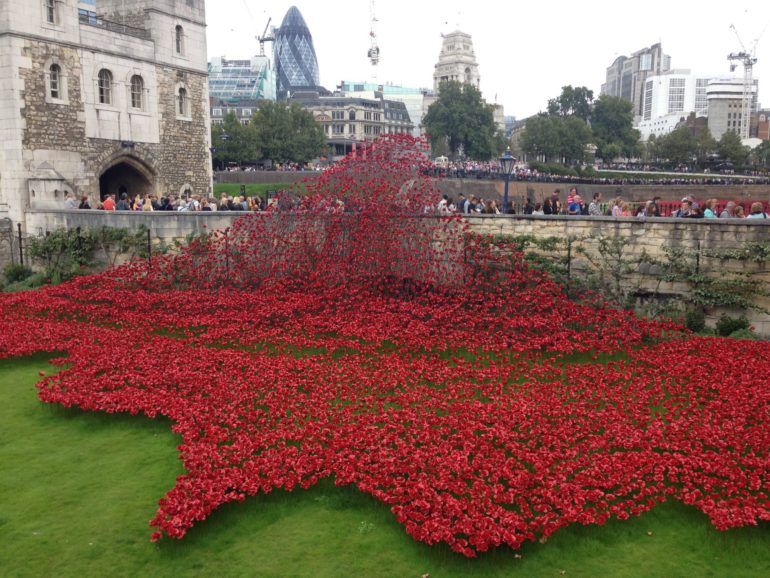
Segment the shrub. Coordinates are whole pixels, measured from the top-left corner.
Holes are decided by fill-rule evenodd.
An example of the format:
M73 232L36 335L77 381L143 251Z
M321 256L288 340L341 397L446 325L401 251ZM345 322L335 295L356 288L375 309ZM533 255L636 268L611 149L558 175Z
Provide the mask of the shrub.
M750 329L746 328L747 329L741 329L734 332L729 335L730 338L735 339L750 340L754 341L763 340L760 336Z
M25 291L38 288L50 282L50 277L44 272L39 272L7 286L3 288L3 291L10 293Z
M737 318L733 318L723 314L717 322L716 327L717 334L724 337L730 336L736 332L749 329L750 323L744 314Z
M688 309L685 314L685 326L693 332L698 333L705 331L706 326L705 314L702 309L694 308L692 309Z
M9 284L12 284L23 280L31 276L33 272L30 267L20 264L9 263L5 268L3 272L6 280Z

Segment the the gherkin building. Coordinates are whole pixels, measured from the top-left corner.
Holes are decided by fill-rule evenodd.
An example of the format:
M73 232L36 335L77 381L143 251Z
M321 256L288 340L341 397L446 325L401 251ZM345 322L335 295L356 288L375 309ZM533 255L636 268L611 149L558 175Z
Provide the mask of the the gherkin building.
M274 54L276 86L276 95L279 100L285 99L298 90L319 87L319 72L317 59L310 32L300 12L296 7L292 6L288 11L280 27L275 33Z

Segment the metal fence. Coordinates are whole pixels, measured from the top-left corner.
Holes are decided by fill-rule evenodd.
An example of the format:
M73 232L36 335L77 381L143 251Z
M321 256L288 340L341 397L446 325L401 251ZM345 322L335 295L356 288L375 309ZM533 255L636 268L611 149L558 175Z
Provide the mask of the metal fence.
M14 224L9 218L0 219L0 266L4 267L8 264L25 264L29 265L29 259L27 253L27 248L28 236L22 232L20 224Z

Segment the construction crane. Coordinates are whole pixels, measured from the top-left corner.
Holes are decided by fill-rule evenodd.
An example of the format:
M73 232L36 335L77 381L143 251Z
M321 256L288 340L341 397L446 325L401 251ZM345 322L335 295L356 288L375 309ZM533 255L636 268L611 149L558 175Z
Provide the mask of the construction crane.
M741 105L740 130L739 134L742 140L748 139L750 135L750 127L754 89L753 88L753 66L757 63L756 52L756 40L751 53L746 49L742 40L735 26L731 24L730 28L734 31L741 47L741 51L736 53L732 53L728 55L728 59L731 63L730 69L732 73L739 64L743 66L744 74Z
M375 13L375 0L370 0L370 40L371 44L368 53L368 57L372 66L372 81L376 84L378 76L377 71L377 67L379 63L380 55L380 50L377 41L376 27L377 19Z
M264 47L265 49L265 42L275 42L274 32L268 35L268 30L271 24L272 18L270 17L268 21L264 31L262 35L257 37L260 47L260 56L265 56Z

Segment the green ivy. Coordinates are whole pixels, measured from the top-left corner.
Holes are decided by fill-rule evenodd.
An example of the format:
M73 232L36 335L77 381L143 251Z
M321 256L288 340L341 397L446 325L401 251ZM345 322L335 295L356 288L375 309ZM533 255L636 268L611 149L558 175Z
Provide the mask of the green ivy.
M75 275L90 273L104 266L112 266L121 258L147 257L147 229L143 225L134 230L104 227L93 229L60 229L39 237L30 239L28 247L30 257L53 283L61 282Z

